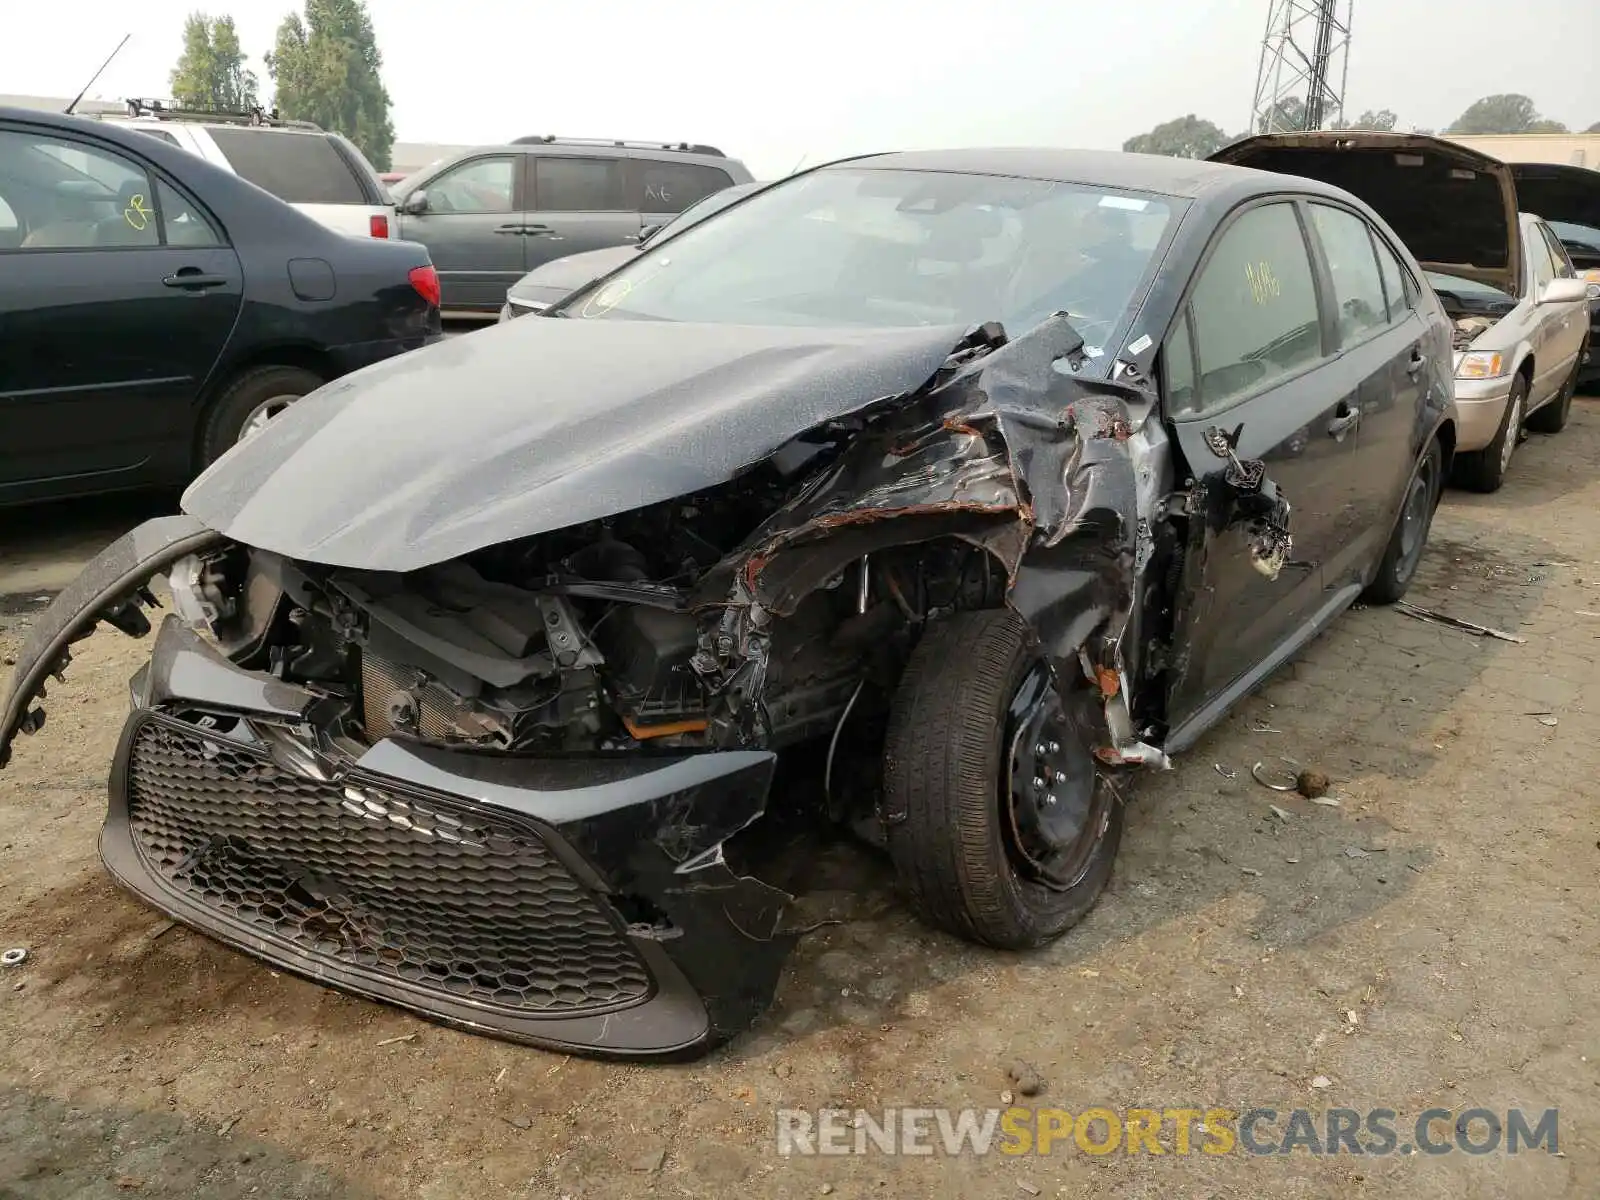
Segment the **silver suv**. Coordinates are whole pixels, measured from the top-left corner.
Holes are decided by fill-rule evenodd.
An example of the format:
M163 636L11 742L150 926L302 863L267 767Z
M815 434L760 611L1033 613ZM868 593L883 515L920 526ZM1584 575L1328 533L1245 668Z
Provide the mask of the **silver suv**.
M754 178L744 164L712 146L563 138L540 136L472 149L434 163L390 188L399 208L399 237L425 244L440 276L445 313L497 316L505 302L508 288L530 271L556 259L593 250L637 243L644 230L661 224L704 197Z
M97 115L102 122L136 130L181 147L271 193L330 229L353 236L387 238L395 236L395 205L360 150L341 135L307 122L280 120L260 110L238 114L188 111L157 100L129 99L127 114Z

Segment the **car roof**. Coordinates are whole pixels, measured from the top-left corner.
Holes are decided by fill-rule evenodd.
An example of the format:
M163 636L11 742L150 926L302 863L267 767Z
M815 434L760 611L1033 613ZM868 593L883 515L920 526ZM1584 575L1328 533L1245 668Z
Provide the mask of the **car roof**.
M1295 179L1286 190L1286 178L1254 170L1191 159L1113 151L1015 147L910 151L861 156L824 166L867 166L878 169L998 175L1066 183L1083 183L1124 190L1156 193L1193 200L1213 191L1235 189L1328 191L1311 181Z

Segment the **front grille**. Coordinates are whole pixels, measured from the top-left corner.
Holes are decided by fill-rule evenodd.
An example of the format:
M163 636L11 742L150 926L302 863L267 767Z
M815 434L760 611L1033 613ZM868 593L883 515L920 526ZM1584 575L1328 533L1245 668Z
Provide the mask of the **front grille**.
M129 753L127 807L133 842L144 863L167 887L264 937L337 965L418 991L522 1016L557 1016L625 1006L648 998L652 986L645 967L593 894L579 884L532 829L442 799L419 797L360 784L322 782L289 772L263 755L162 720L149 720L136 731Z

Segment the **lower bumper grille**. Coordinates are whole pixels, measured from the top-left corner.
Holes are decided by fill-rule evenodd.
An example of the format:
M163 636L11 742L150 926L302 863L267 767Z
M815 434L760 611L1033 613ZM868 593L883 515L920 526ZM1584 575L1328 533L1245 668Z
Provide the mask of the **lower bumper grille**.
M653 992L650 973L595 895L576 880L534 829L443 797L415 795L358 783L326 783L288 772L260 753L166 719L149 718L133 731L126 768L126 804L130 837L141 862L163 887L215 914L233 930L408 992L436 996L453 1004L524 1017L555 1017L614 1010L647 1000Z

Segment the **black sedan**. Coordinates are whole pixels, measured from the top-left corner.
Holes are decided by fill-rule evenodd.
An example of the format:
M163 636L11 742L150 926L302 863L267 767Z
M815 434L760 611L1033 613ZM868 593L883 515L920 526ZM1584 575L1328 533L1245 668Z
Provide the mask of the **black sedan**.
M181 483L293 402L331 379L440 338L439 284L425 247L336 234L236 175L145 133L62 115L0 108L0 505L139 486Z
M163 619L114 760L102 856L120 882L179 920L288 970L454 1024L547 1046L611 1055L693 1055L742 1028L768 1003L793 939L789 896L763 850L802 817L847 828L887 849L911 907L928 922L990 947L1035 948L1072 928L1106 886L1124 826L1119 774L1168 762L1356 599L1396 601L1416 572L1454 443L1449 321L1392 229L1348 193L1312 181L1214 164L1117 154L973 150L868 156L795 175L671 239L549 310L416 354L309 397L189 488L181 515L142 525L93 562L36 624L0 713L0 760L16 731L41 727L40 687L98 622L146 634L150 576L167 571L176 611Z

